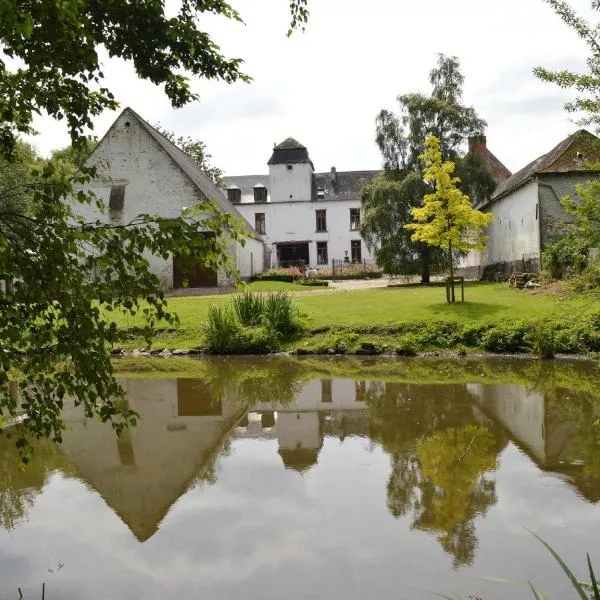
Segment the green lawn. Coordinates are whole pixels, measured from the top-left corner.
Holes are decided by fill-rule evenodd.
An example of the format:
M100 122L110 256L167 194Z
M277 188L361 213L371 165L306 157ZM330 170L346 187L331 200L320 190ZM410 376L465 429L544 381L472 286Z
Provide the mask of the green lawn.
M334 290L326 288L305 288L292 284L273 282L252 283L248 288L257 291L284 289L292 291L304 321L309 329L328 326L351 327L384 327L412 321L437 321L442 320L459 321L464 323L486 321L502 322L551 316L561 317L583 312L600 305L593 305L588 301L564 300L553 295L533 295L527 291L512 289L505 284L471 284L466 287L466 302L449 305L445 302L445 290L440 287L421 288L417 287L368 289L354 291ZM169 302L171 309L180 316L181 324L179 331L161 334L160 345L170 347L194 347L199 345L200 327L205 319L210 304L222 305L230 301L231 293L213 296L171 298ZM120 326L137 326L141 321L136 318L127 320L123 318L118 321Z

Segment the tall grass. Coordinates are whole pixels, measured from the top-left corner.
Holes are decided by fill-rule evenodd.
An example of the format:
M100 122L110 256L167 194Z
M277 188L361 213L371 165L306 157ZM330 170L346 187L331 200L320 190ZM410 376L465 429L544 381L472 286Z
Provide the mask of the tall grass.
M258 294L247 290L233 297L232 302L233 309L238 320L243 326L257 326L261 324L265 309L265 302L262 294Z
M289 338L299 332L301 327L298 310L290 294L284 291L268 293L264 299L264 317L269 327L285 338Z
M221 307L210 305L207 318L203 325L204 340L208 350L213 353L224 354L230 353L236 349L240 338L241 326L234 312L229 306Z
M243 353L256 354L272 352L278 350L282 341L290 339L302 329L297 308L290 294L282 291L264 295L246 291L235 296L231 304L220 308L210 304L207 319L203 325L204 343L208 352L215 354L239 354Z

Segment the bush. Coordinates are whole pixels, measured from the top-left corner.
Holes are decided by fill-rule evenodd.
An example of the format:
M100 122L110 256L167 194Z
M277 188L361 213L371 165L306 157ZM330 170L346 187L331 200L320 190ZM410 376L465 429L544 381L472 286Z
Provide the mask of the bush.
M401 337L395 350L396 354L400 356L416 356L419 349L419 345L418 341L415 336L411 334L408 334Z
M303 277L303 274L299 267L290 267L286 268L282 268L272 269L256 276L253 280L270 281L293 282Z
M519 322L509 324L499 324L494 326L483 334L481 339L480 346L487 351L497 353L514 353L526 351L529 349L526 342L526 338L528 330L527 326Z
M299 285L311 287L326 287L330 284L327 280L315 279L312 278L308 279L298 280L297 282Z
M232 301L233 309L238 320L243 326L256 326L261 324L264 312L264 300L263 295L245 291L234 296Z
M277 332L284 338L288 338L293 336L301 330L298 311L290 294L284 291L268 293L264 299L264 315L265 321L271 329Z
M225 354L233 352L236 348L240 340L241 326L231 308L227 306L223 307L217 307L214 305L210 305L208 311L208 315L207 319L203 325L203 332L207 350L212 353Z
M543 269L549 272L554 279L562 278L568 275L581 272L586 267L588 256L588 248L586 244L574 234L567 234L551 245L542 253L541 261Z
M595 261L580 273L569 280L568 288L571 293L578 294L600 291L600 261Z
M556 334L557 326L552 322L545 320L540 320L530 325L529 330L525 337L526 345L530 346L534 352L544 359L549 359L554 357L556 349Z

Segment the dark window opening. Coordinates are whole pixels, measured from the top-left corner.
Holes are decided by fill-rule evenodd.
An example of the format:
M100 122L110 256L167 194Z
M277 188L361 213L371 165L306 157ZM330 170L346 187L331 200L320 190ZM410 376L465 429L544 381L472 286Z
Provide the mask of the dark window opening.
M316 210L316 232L327 232L326 214L326 210Z
M111 189L109 201L109 210L123 210L124 205L125 185L118 185L116 186L112 186Z
M293 169L293 165L289 164L287 166L287 170L290 171L294 170Z
M328 247L327 242L317 242L316 246L317 250L317 264L324 265L328 264Z
M254 190L254 201L257 203L263 203L267 202L267 189L264 187L255 187Z
M351 258L352 262L361 262L362 258L361 247L361 240L351 240Z
M332 380L321 380L321 401L324 403L332 403Z
M227 191L228 199L231 203L238 204L236 203L241 203L241 189L237 189L233 188L235 189L228 189Z
M360 223L360 209L356 208L352 208L354 209L350 209L350 230L352 231L356 231L359 229Z
M265 213L255 213L255 230L260 234L265 234L266 232L266 228Z

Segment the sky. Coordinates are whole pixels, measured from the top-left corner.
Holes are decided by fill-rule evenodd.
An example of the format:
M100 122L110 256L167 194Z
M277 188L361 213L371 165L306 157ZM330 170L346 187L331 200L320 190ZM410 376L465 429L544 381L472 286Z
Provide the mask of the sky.
M229 0L244 18L245 25L210 16L201 23L228 56L244 58L243 70L253 78L252 84L194 81L192 87L200 96L200 101L173 110L162 89L138 78L131 65L121 60L104 58L106 82L123 108L130 106L149 122L204 141L215 165L230 175L265 173L273 145L290 136L305 144L317 171L378 169L382 162L374 140L375 117L382 108L397 109L396 97L403 93L429 90L428 75L440 52L459 57L465 77L464 100L487 121L488 148L514 172L550 149L578 127L562 107L574 94L533 78L533 67L584 69L587 47L542 0L309 0L310 18L305 30L286 38L289 16L287 0ZM35 122L39 134L30 140L43 154L69 143L65 125L46 117ZM107 111L94 121L94 135L102 136L119 113ZM589 0L571 0L571 5L585 15L590 15Z

